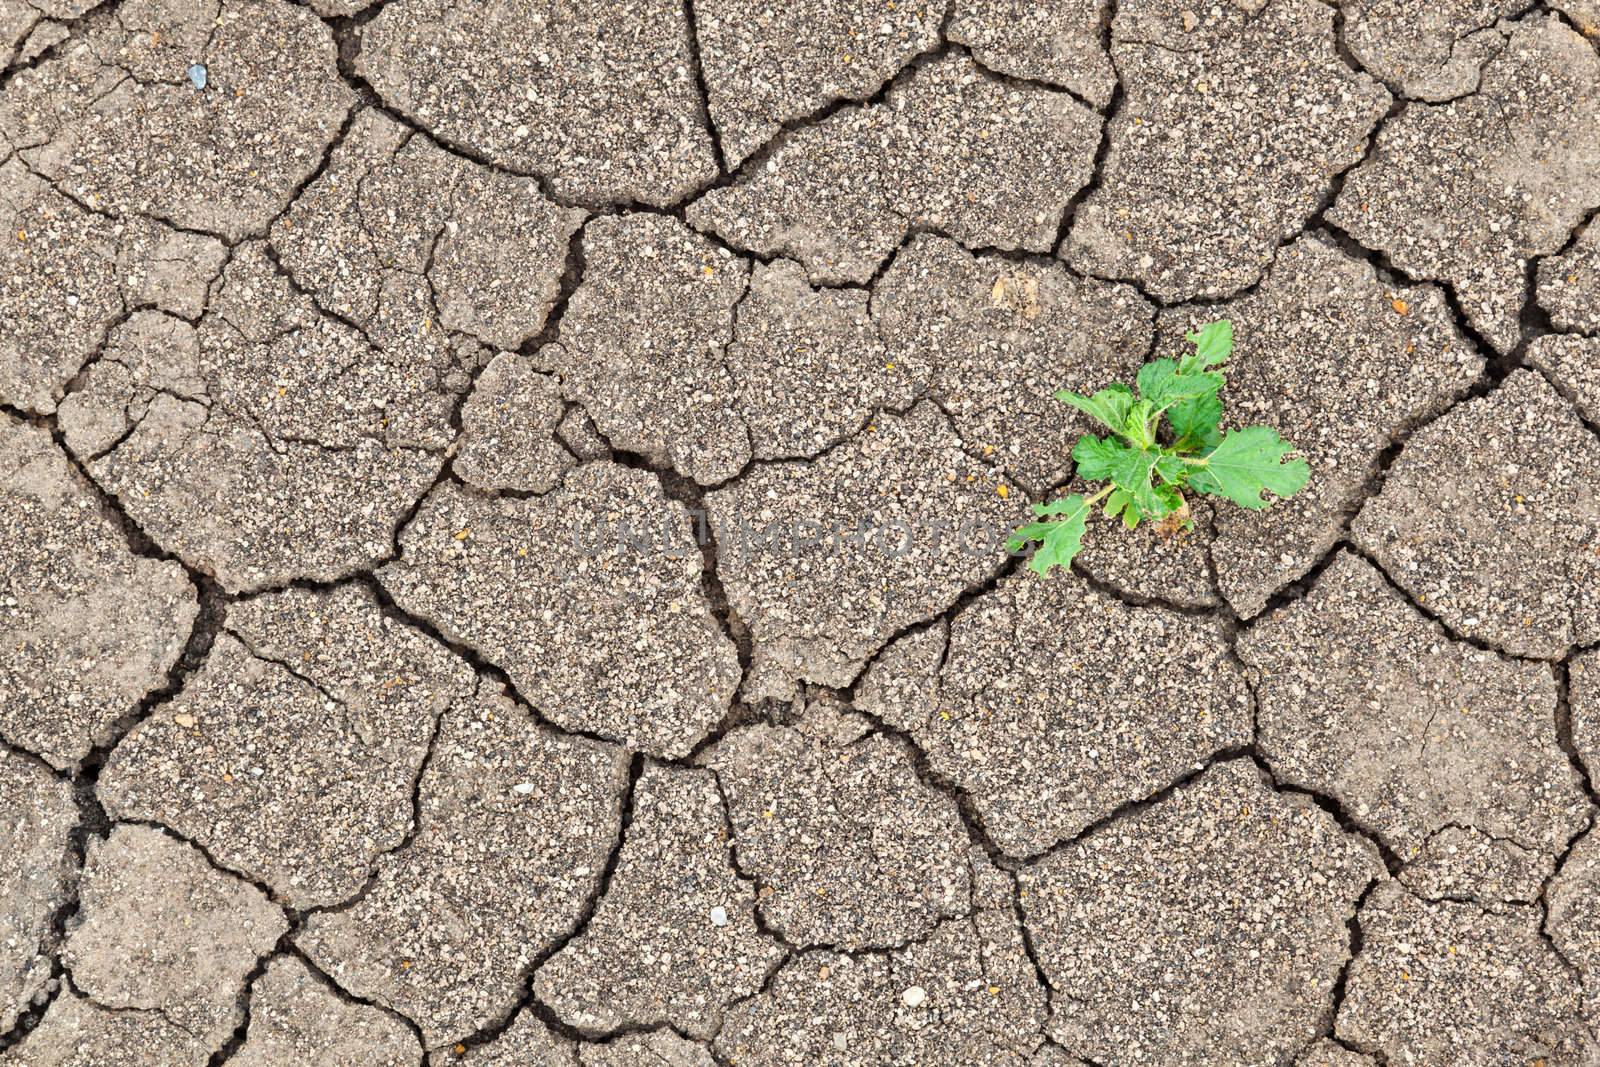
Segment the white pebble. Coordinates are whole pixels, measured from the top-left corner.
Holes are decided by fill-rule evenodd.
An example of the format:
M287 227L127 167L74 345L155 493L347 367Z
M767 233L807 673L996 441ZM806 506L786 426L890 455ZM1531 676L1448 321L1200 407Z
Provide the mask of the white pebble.
M727 926L728 918L726 910L721 906L714 906L710 912L710 917L713 924L718 927Z
M908 1007L915 1008L920 1006L926 1000L926 991L920 986L913 986L904 991L902 998L904 1002Z

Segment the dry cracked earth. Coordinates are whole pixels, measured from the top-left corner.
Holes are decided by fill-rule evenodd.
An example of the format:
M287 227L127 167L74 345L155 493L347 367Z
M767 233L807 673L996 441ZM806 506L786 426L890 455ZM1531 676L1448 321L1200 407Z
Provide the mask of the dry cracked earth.
M1578 1065L1600 1057L1600 357L1600 7L1592 0L1059 0L569 0L0 0L0 1063L9 1067L833 1065ZM1275 425L1312 461L1310 488L1265 512L1202 508L1181 536L1095 526L1073 573L1040 580L1000 543L1032 503L1074 486L1068 447L1087 426L1049 393L1105 385L1218 316L1240 337L1226 394L1231 418Z

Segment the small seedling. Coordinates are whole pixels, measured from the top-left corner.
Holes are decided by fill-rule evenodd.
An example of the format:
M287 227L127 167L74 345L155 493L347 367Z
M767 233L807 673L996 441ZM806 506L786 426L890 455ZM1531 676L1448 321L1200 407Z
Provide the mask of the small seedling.
M1221 431L1222 404L1218 394L1226 379L1219 369L1233 349L1232 322L1220 319L1185 337L1197 350L1179 360L1157 359L1139 369L1135 390L1115 383L1087 397L1064 389L1054 395L1112 431L1112 436L1083 435L1072 450L1077 475L1085 481L1109 483L1090 495L1074 494L1033 507L1038 520L1018 528L1007 544L1015 552L1034 541L1041 542L1029 565L1042 576L1056 566L1067 568L1080 549L1089 511L1103 500L1107 516L1120 516L1129 530L1146 520L1160 521L1170 528L1193 528L1185 492L1224 497L1248 509L1261 510L1273 503L1262 491L1288 498L1305 486L1311 472L1305 460L1287 457L1296 450L1271 427L1259 425Z

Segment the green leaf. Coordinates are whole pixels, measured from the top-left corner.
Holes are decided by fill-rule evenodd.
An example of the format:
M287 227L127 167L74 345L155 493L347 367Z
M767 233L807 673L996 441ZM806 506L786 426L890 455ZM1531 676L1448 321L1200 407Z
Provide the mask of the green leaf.
M1185 338L1196 346L1196 352L1191 356L1185 357L1186 371L1202 371L1222 363L1228 359L1233 349L1233 331L1231 321L1223 319L1209 323L1199 331L1186 333Z
M1180 457L1164 450L1155 464L1155 472L1165 485L1180 489L1186 486L1193 468Z
M1128 496L1127 509L1136 509L1140 517L1159 518L1165 515L1170 509L1152 485L1152 473L1164 454L1159 451L1123 447L1105 456L1106 472L1099 477L1110 480L1115 487Z
M1223 432L1222 367L1233 353L1233 324L1221 319L1185 335L1195 350L1177 359L1157 359L1138 369L1134 390L1115 383L1087 397L1064 389L1054 395L1111 431L1109 436L1083 435L1071 450L1077 475L1086 481L1108 483L1087 496L1075 495L1033 507L1038 520L1018 528L1007 544L1015 551L1039 541L1030 566L1041 574L1069 565L1081 548L1089 510L1104 498L1104 514L1134 530L1143 521L1160 519L1194 528L1186 494L1193 492L1225 497L1250 510L1263 509L1275 499L1291 496L1309 483L1310 469L1304 458L1291 458L1294 447L1269 426L1258 426ZM1170 430L1160 429L1165 416Z
M1126 385L1113 384L1088 397L1066 390L1060 390L1054 394L1057 399L1085 413L1115 433L1122 433L1129 411L1134 401L1133 393Z
M1310 476L1310 467L1304 459L1283 460L1295 447L1283 440L1272 427L1252 426L1227 432L1214 450L1194 465L1196 469L1190 480L1191 487L1198 492L1224 497L1248 509L1259 510L1267 507L1272 501L1262 498L1262 491L1269 491L1279 497L1289 497L1305 486Z
M1160 458L1159 453L1130 450L1128 456L1120 460L1110 479L1116 487L1128 493L1131 505L1136 506L1143 516L1159 518L1166 510L1151 484L1151 475L1156 461Z
M1069 496L1044 503L1036 503L1031 506L1035 515L1042 518L1067 514L1074 510L1073 497Z
M1221 441L1220 424L1223 412L1221 400L1214 394L1191 398L1174 405L1166 413L1175 435L1174 450L1181 452L1204 452L1215 448Z
M1182 371L1177 363L1170 359L1159 359L1146 364L1138 371L1136 382L1140 398L1149 401L1157 410L1166 409L1180 402L1195 398L1215 395L1225 382L1221 374L1202 370L1192 373Z
M1162 503L1151 484L1152 471L1164 455L1160 450L1134 448L1119 440L1098 438L1086 435L1079 440L1072 453L1078 477L1088 481L1110 481L1126 498L1124 506L1130 509L1136 508L1141 515L1158 517L1166 513Z
M1030 561L1030 568L1041 575L1047 575L1052 567L1068 568L1080 549L1091 504L1079 493L1049 503L1034 506L1036 515L1062 516L1052 521L1030 523L1019 528L1007 543L1009 550L1018 551L1031 541L1042 542Z
M1165 508L1162 516L1181 510L1183 506L1183 498L1179 489L1172 485L1159 485L1155 487L1155 491Z
M1121 435L1139 448L1149 448L1155 443L1155 421L1157 412L1154 404L1148 400L1140 399L1129 410Z
M1163 480L1170 481L1179 476L1187 477L1187 466L1158 449L1133 448L1120 440L1086 435L1079 440L1072 453L1078 477L1088 481L1110 481L1122 498L1125 521L1136 522L1139 517L1161 518L1176 507L1177 493L1165 494L1152 485L1152 473L1161 468ZM1174 464L1183 470L1173 470Z
M1126 444L1115 438L1101 438L1090 435L1083 435L1071 451L1078 477L1088 481L1103 481L1111 478L1118 465L1120 454L1131 451Z

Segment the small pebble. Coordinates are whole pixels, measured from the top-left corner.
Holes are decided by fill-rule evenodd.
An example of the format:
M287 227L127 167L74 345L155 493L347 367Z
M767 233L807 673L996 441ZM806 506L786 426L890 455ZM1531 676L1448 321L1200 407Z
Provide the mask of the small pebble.
M926 1000L926 991L920 986L913 986L904 991L902 998L906 1006L913 1008L919 1007Z
M714 906L710 912L710 917L714 926L720 927L727 926L728 918L725 908L721 906Z
M198 63L191 65L188 69L188 77L195 89L202 90L206 88L208 76L207 66Z

